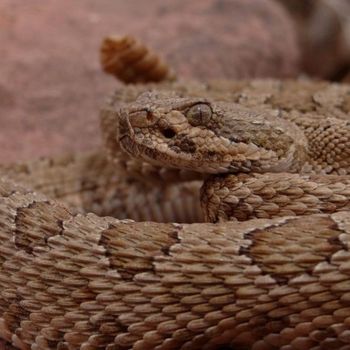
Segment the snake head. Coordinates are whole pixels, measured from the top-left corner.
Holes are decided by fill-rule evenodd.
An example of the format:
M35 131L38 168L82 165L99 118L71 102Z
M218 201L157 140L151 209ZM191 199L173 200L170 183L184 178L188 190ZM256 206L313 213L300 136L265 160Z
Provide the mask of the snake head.
M214 101L204 98L182 96L178 93L159 91L150 91L140 95L136 101L123 107L119 114L118 138L121 146L129 155L142 159L157 165L192 170L204 173L219 173L245 171L279 171L290 170L294 166L304 142L303 135L296 137L292 133L298 133L295 127L271 112L256 112L232 103Z

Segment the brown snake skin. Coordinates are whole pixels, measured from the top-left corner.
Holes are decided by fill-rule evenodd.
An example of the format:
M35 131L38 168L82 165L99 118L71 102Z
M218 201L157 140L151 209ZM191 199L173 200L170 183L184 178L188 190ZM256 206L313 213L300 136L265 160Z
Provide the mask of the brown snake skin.
M219 349L226 345L236 349L350 349L350 230L349 133L350 86L325 83L262 81L241 82L177 83L124 87L118 90L101 113L102 128L110 158L101 151L79 156L70 156L2 167L0 182L0 336L20 349L109 349ZM183 140L192 127L176 130L181 113L192 119L199 114L188 114L188 107L199 98L212 108L215 136L200 124L199 128L208 138L206 144L195 138ZM199 189L204 178L191 170L200 171L206 159L199 163L200 144L212 159L206 167L213 170L224 159L237 174L211 175L201 191L205 218L216 223L201 223L203 216L199 206ZM243 122L254 116L247 135L240 129L230 145L222 139L229 137L224 125L214 123L219 109L222 118L244 114ZM286 143L264 136L266 130L274 130ZM156 120L151 122L140 111L140 102ZM174 153L164 146L157 148L162 133ZM140 131L150 150L137 144ZM229 158L209 153L222 148ZM130 158L120 150L119 139L123 148L138 159ZM258 132L252 125L267 125L268 129ZM192 101L183 113L183 97ZM267 119L265 124L253 124L259 117ZM182 162L176 170L175 152ZM231 106L240 110L231 115ZM268 160L275 161L273 168L268 166ZM266 173L264 169L274 169L275 173ZM139 159L153 160L153 165ZM193 160L194 170L187 165ZM235 217L239 221L224 221Z

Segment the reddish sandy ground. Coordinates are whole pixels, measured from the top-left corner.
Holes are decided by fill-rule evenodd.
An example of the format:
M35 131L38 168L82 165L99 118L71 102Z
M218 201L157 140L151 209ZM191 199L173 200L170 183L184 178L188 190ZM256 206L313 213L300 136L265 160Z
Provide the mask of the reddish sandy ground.
M298 52L293 29L288 18L279 6L268 0L258 0L247 2L243 0L204 0L195 4L184 0L158 0L143 2L132 0L73 0L2 0L0 4L0 44L1 55L0 76L0 162L31 159L36 156L49 155L76 150L86 150L99 144L98 111L105 98L117 85L116 80L102 73L100 69L98 53L101 38L112 33L120 34L131 33L140 37L164 54L182 77L210 78L293 75L296 71Z

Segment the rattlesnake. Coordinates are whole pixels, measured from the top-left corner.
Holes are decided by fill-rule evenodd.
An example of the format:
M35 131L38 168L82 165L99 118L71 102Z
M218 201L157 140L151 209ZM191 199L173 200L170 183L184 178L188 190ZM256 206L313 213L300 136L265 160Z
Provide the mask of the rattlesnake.
M101 113L102 127L109 157L101 151L79 156L71 156L3 167L0 183L0 314L0 336L20 349L216 349L230 344L236 349L350 349L350 230L349 131L350 88L345 85L300 81L265 81L195 83L170 82L122 87L116 92ZM199 195L204 203L204 215L199 209ZM214 223L200 223L204 218ZM117 214L119 219L105 215Z

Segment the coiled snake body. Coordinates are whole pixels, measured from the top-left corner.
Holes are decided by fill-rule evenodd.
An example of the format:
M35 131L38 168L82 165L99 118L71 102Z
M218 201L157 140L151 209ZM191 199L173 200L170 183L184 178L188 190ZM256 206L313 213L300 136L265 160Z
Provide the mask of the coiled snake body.
M349 165L350 126L349 122L350 88L344 85L305 82L249 81L245 82L177 83L123 87L115 94L102 112L102 128L109 158L102 151L80 156L71 156L3 167L0 185L0 336L20 349L217 349L225 345L240 349L350 349L350 194ZM199 208L200 196L204 212Z

